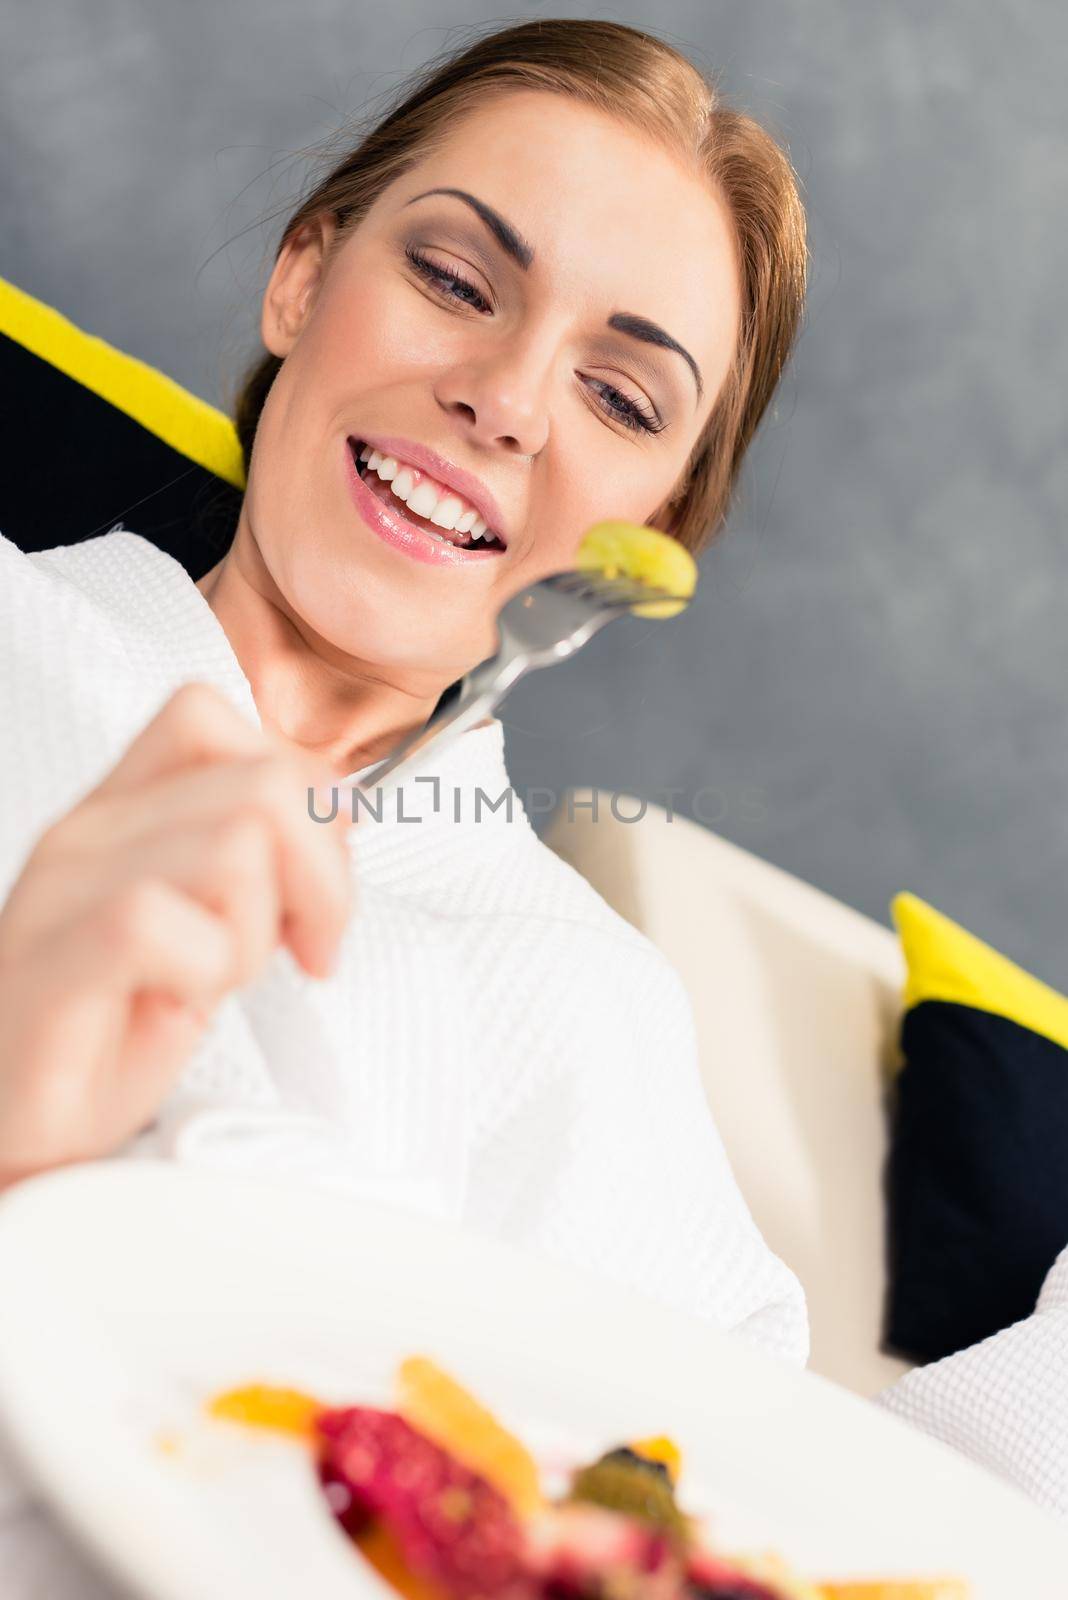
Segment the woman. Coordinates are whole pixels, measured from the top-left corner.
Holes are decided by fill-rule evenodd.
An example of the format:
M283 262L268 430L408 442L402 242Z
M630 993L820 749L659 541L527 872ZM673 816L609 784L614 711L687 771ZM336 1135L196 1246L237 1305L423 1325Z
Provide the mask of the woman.
M445 688L495 648L495 617L509 595L570 562L587 527L606 515L654 523L697 550L722 520L745 448L773 391L800 317L805 266L803 216L787 160L764 132L720 104L690 64L658 40L612 23L532 22L490 36L432 69L306 199L287 225L262 305L263 356L235 408L249 476L233 547L197 584L169 557L129 530L29 556L0 541L6 760L0 868L0 1181L119 1151L296 1175L445 1215L631 1283L800 1364L808 1347L803 1297L793 1274L764 1246L735 1185L701 1090L690 1011L679 978L650 945L538 840L508 785L500 721L487 718L403 785L403 817L312 823L305 794L370 766L430 714ZM30 1520L6 1547L25 1569L66 1559Z
M690 1011L678 977L648 943L538 841L508 785L500 721L487 718L403 785L403 815L312 823L305 793L367 769L428 717L445 688L494 649L496 613L519 588L569 564L588 525L610 514L657 525L697 551L722 523L745 449L773 393L800 321L805 273L804 218L787 158L754 123L724 107L686 59L652 37L609 22L545 21L499 31L431 69L309 195L287 224L261 308L264 347L235 408L249 476L233 547L197 584L169 557L129 530L27 557L0 538L6 757L0 868L0 1182L117 1151L294 1175L443 1214L626 1281L800 1364L808 1341L800 1286L762 1242L736 1188L701 1091ZM86 1595L86 1576L55 1532L24 1508L9 1514L4 1594L39 1580Z
M236 405L249 479L233 546L195 585L176 563L128 530L28 557L5 544L1 582L14 624L11 763L25 779L7 797L0 949L0 1173L7 1182L63 1162L124 1150L303 1174L442 1212L631 1281L800 1363L808 1341L800 1286L763 1244L735 1187L701 1092L688 1005L677 977L655 950L537 840L517 801L473 815L477 788L495 803L509 787L497 718L463 736L403 791L404 820L311 823L304 794L371 765L428 717L445 688L495 648L495 617L510 594L571 562L586 528L605 515L655 523L696 550L722 520L745 446L770 398L800 316L805 266L803 216L787 159L755 124L721 106L690 64L657 40L615 24L547 21L498 32L432 69L308 197L287 224L262 305L263 356Z

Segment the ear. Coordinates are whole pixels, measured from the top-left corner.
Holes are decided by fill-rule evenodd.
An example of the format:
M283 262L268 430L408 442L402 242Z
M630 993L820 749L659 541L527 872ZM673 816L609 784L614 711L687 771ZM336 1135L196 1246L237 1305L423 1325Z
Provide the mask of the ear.
M290 353L313 307L322 279L336 229L336 219L328 211L304 223L283 243L264 294L261 316L261 337L268 351L282 359Z

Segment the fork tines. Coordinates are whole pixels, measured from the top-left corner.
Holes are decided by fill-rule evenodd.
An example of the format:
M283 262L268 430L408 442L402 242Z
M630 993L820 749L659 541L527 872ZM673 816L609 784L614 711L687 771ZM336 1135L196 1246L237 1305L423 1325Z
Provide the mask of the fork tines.
M551 575L543 581L564 592L612 604L627 604L658 600L689 600L691 596L676 596L661 588L649 585L635 579L623 576L610 578L596 570L571 570Z

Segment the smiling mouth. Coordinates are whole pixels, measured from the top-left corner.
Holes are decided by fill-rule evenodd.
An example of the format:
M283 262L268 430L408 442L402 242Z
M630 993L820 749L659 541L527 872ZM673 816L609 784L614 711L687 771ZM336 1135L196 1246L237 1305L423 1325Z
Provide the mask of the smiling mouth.
M475 539L470 532L460 532L444 528L427 517L413 512L402 498L393 492L391 483L381 478L376 471L370 469L368 461L359 459L365 442L349 437L348 444L357 473L366 484L370 492L392 511L401 516L415 528L444 544L481 553L503 552L506 546L493 534Z

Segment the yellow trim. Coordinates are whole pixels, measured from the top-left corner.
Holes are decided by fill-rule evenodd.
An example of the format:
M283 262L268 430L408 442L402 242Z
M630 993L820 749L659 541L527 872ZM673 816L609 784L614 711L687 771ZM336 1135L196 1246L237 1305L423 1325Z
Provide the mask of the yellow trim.
M229 417L154 368L75 326L57 311L0 278L0 331L125 413L189 459L238 488L245 488L243 457L233 422Z
M900 937L908 971L903 998L905 1011L925 1000L947 1001L1000 1015L1068 1049L1068 999L1026 971L911 893L899 893L891 903L891 913Z

